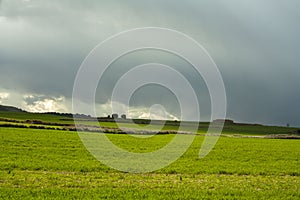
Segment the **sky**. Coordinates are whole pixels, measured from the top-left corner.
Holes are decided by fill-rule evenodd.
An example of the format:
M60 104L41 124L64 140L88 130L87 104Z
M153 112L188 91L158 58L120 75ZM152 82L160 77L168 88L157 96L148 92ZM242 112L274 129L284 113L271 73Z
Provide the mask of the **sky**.
M49 1L41 0L1 0L0 5L0 104L16 106L29 111L36 112L54 111L63 112L72 112L72 93L74 81L82 62L92 49L101 42L113 35L129 29L145 27L159 27L173 29L188 35L204 46L217 65L223 78L227 96L227 118L242 122L282 125L300 126L300 80L299 76L300 72L300 1L296 0L275 1L271 0L245 0L241 1L233 0L189 0L183 1L175 0L153 1L129 0L53 0ZM149 50L135 53L120 59L112 64L105 85L99 84L96 101L98 115L107 116L110 112L112 87L121 76L120 71L128 69L135 64L152 61L166 63L179 69L190 81L199 99L202 120L208 120L210 113L210 101L208 91L202 79L194 76L189 64L170 54L163 52ZM142 88L135 93L131 100L129 116L141 118L174 119L179 118L180 112L178 101L174 100L174 95L166 88L153 85ZM193 113L196 109L190 108L191 115L187 120L193 120ZM124 102L115 102L118 106L123 107ZM163 112L161 107L155 104L160 104L164 106Z

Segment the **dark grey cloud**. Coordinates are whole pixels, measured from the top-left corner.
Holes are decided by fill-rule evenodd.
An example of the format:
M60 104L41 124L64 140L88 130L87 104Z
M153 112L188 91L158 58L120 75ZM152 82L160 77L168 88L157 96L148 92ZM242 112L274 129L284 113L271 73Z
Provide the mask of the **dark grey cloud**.
M0 4L0 89L17 92L21 94L33 94L58 97L65 96L67 100L71 98L73 82L77 71L84 58L93 47L108 37L121 31L136 27L155 26L170 28L183 32L191 36L204 45L216 62L223 76L228 96L228 117L241 121L275 124L289 124L300 126L300 93L298 88L300 84L299 75L300 29L299 22L300 14L299 10L300 4L299 0L289 0L277 2L270 0L261 1L257 0L236 1L230 0L211 1L207 0L203 1L189 0L144 1L132 0L126 1L116 0L88 1L74 0L54 0L50 1L32 0L2 0ZM99 103L106 103L109 99L112 85L120 75L122 69L128 69L132 65L151 60L154 56L159 61L172 65L186 75L191 81L200 99L205 115L210 114L209 101L206 88L201 80L194 76L188 65L171 56L160 54L159 58L153 52L148 55L140 54L122 59L115 63L108 76L112 84L103 85L103 91L99 91L98 98ZM139 99L134 103L138 106L147 106L154 101L156 95L161 96L159 91L155 92L148 88L148 93L153 94L153 98ZM170 112L178 112L171 109L177 102L170 103L170 95L164 98Z

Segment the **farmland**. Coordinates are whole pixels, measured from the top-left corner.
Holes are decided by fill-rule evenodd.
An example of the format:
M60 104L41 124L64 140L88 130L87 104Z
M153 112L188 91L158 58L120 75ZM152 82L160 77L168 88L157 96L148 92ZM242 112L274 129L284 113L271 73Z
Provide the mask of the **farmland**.
M205 132L205 124L200 125L199 132L191 146L183 156L171 165L155 172L142 174L135 174L120 172L109 167L96 160L86 149L82 143L77 133L73 131L24 128L12 128L4 127L0 128L0 198L7 199L72 199L76 198L87 199L201 199L300 199L300 140L284 139L272 139L249 137L235 137L236 135L243 136L263 136L267 134L289 134L296 133L297 129L292 128L245 125L225 125L224 136L220 138L217 144L208 156L202 159L198 158L199 150L204 138L202 133ZM107 134L108 138L118 146L132 152L151 152L163 146L173 139L173 134L156 135L146 139L123 134ZM9 113L1 112L0 117L19 120L40 120L46 122L72 124L72 122L61 121L59 116L22 113ZM114 123L105 121L104 125L115 127ZM163 128L167 130L176 129L173 125ZM187 135L183 137L191 137Z

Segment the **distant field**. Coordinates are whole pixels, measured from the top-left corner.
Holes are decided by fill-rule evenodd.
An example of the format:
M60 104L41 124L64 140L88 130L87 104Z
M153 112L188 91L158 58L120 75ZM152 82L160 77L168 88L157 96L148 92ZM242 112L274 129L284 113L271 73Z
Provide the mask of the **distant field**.
M300 128L293 128L273 126L268 126L245 124L225 124L223 130L223 134L231 134L254 135L260 135L283 134L300 134ZM49 114L32 113L22 112L6 112L0 111L0 120L0 124L6 124L1 119L10 119L22 121L29 120L37 120L45 122L56 123L61 124L63 128L65 124L74 126L73 118ZM131 123L120 123L123 128L131 129L144 130L160 130L162 126L158 125L150 125L141 124L135 125ZM99 122L101 123L86 120L82 120L78 123L88 126L98 126L100 125L105 128L118 128L118 125L114 122ZM172 122L173 125L167 124L163 126L162 130L169 131L178 130L178 125L181 123L177 122L176 123ZM209 123L199 123L198 133L205 134L207 131ZM190 127L184 124L183 130L187 131L191 131Z
M104 165L93 158L85 148L76 132L47 130L0 128L0 198L7 199L72 199L76 198L89 199L109 198L114 199L140 199L144 198L153 199L239 199L243 198L250 199L300 199L300 140L283 140L248 138L233 138L221 137L213 151L203 159L198 158L199 149L204 137L199 135L186 153L176 162L164 169L152 173L142 174L131 174L119 172ZM145 140L124 135L108 134L109 139L121 147L134 152L148 152L157 149L170 141L174 135L158 135Z
M69 123L74 124L74 122L72 120L68 121L64 121L60 120L63 118L60 116L53 115L47 114L34 113L22 112L10 112L0 111L0 118L4 118L20 120L38 120L50 122L65 123ZM71 117L70 119L72 119Z

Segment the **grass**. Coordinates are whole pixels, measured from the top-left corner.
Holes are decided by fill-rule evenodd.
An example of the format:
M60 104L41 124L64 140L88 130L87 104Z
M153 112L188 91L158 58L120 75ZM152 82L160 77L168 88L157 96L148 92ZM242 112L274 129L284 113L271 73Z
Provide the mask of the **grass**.
M75 198L86 199L179 199L231 199L235 198L260 199L295 199L299 197L297 193L299 180L295 177L259 176L218 175L208 175L204 174L196 175L182 175L144 174L140 175L113 173L67 173L47 172L25 171L17 171L13 174L1 173L1 177L5 177L6 180L14 180L6 182L7 187L0 190L2 198L12 198L29 199L33 198L42 199L50 198L63 199ZM45 187L42 190L41 186Z
M62 129L69 123L71 128L74 123L71 118L62 121L62 116L45 114L18 112L0 112L0 119L11 119L17 121L0 121L0 124L24 125L29 128L10 128L0 127L0 199L7 199L300 199L300 140L251 138L221 137L215 147L205 159L198 159L199 150L204 139L203 134L207 131L208 123L200 123L198 133L193 143L184 155L175 162L167 167L151 173L137 174L123 173L108 167L98 161L87 151L76 132L59 130L30 129L27 120L37 120L51 123L45 124L36 124L40 126ZM174 134L158 135L148 138L139 138L123 134L107 134L106 136L116 145L131 152L141 153L154 151L164 146L174 138ZM296 134L299 129L293 128L238 124L226 124L223 131L224 135L260 136L274 134ZM158 125L145 126L145 123L137 127L130 123L122 123L122 127L127 129L144 130L156 130L162 128ZM178 122L168 122L162 129L169 131L178 130ZM113 122L100 122L101 126L108 128L118 128L117 124ZM94 127L99 123L84 120L79 123ZM189 127L185 126L184 130L189 131ZM192 136L184 135L183 139Z
M4 128L0 128L0 198L5 199L145 199L300 199L300 140L283 140L248 138L233 138L221 137L219 141L211 153L203 159L198 158L199 149L204 139L201 135L197 136L188 151L174 163L167 167L155 172L144 174L132 174L119 172L100 163L86 150L76 132L63 131ZM159 135L145 139L122 135L109 134L107 135L112 142L123 148L133 152L150 152L162 147L172 139L174 135ZM247 128L243 126L235 129ZM244 131L239 133L250 134ZM57 120L53 118L49 120Z

